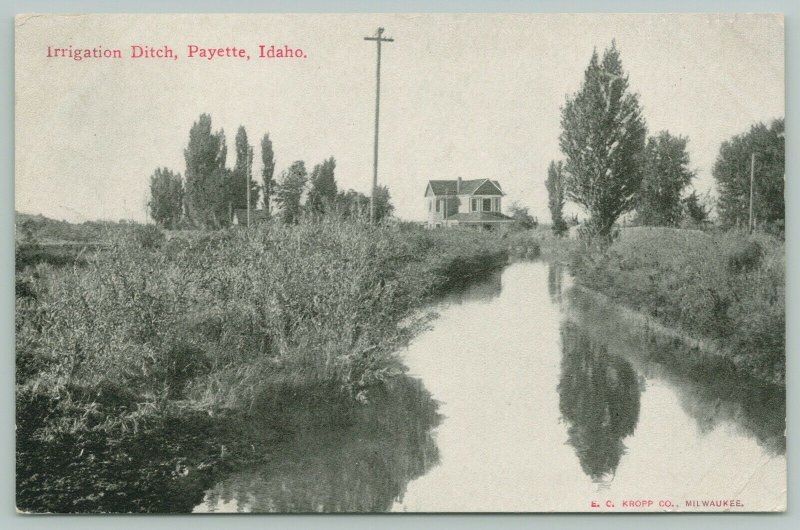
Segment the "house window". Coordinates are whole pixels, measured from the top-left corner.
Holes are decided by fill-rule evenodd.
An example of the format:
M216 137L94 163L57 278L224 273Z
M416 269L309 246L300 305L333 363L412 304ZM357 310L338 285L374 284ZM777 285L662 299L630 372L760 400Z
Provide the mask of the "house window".
M478 211L478 200L474 198L471 201L471 211L474 212Z
M482 200L483 204L483 211L491 211L491 205L492 199L490 198L486 198Z
M441 202L440 200L436 200L436 212L440 212L440 206Z

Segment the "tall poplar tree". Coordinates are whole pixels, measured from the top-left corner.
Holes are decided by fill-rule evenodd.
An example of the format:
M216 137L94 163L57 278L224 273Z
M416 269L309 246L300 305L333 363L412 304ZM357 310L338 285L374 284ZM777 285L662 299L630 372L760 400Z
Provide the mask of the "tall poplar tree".
M274 194L275 182L274 178L275 162L273 145L268 133L263 136L261 143L261 154L263 166L262 169L262 192L264 209L268 212L270 211L270 201Z
M223 129L213 133L210 114L202 114L190 129L189 142L184 154L186 163L185 180L185 205L188 218L198 227L218 228L227 224L228 214L227 191L228 172L225 167L227 150Z
M618 217L634 208L642 176L642 154L645 144L646 130L637 95L629 92L629 78L624 71L616 45L613 41L611 47L605 50L601 61L595 49L586 70L580 90L568 98L562 109L560 147L566 158L565 171L565 186L567 197L585 209L591 217L584 223L584 233L590 236L608 236Z
M295 161L288 169L283 171L276 187L275 200L279 204L282 221L287 224L295 224L299 221L301 212L301 199L308 179L304 161Z
M548 175L545 182L548 193L548 204L551 214L553 232L559 236L564 234L567 230L567 225L563 217L563 210L565 203L564 176L563 161L551 161L548 170Z
M237 132L235 143L236 160L234 168L231 174L231 180L228 189L229 198L228 199L231 209L243 209L247 208L247 183L250 182L250 207L255 208L258 202L260 186L252 179L252 169L253 157L249 149L250 148L246 131L244 127L240 126Z

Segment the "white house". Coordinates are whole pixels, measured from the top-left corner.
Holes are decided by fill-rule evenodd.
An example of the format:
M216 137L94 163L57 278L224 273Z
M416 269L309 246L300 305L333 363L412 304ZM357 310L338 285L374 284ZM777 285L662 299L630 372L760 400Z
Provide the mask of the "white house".
M427 185L425 195L427 214L427 226L431 228L461 225L484 229L489 229L505 224L512 223L513 219L502 213L502 198L504 194L497 180L481 179L463 180L459 178L455 180L430 180Z

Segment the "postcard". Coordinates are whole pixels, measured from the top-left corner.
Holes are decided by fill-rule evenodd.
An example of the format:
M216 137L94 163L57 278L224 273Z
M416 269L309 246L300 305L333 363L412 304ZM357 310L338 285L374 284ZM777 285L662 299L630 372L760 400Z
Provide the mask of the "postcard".
M20 14L15 18L16 404L16 507L21 513L574 512L770 512L786 510L784 22L781 14Z

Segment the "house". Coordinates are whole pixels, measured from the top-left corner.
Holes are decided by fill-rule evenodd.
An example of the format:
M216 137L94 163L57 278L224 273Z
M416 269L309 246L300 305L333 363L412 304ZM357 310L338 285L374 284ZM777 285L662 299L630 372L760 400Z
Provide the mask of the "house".
M430 180L427 185L425 195L427 214L426 226L430 228L458 226L467 226L482 229L489 229L506 224L513 223L513 219L503 214L501 201L504 194L497 180L481 179L463 180L459 177L455 180Z
M251 223L255 225L268 220L269 219L269 215L267 211L263 209L251 209L250 212ZM235 209L233 213L233 217L232 221L233 225L247 226L247 208Z

